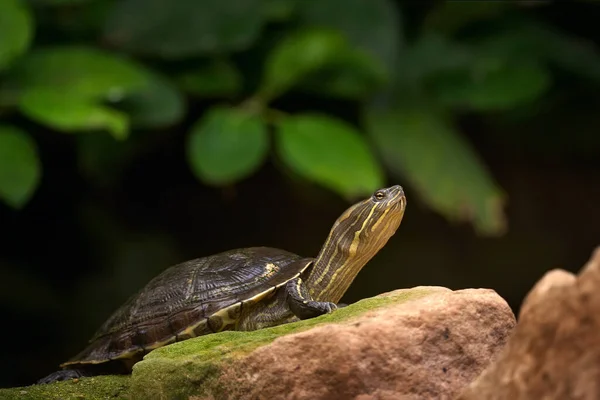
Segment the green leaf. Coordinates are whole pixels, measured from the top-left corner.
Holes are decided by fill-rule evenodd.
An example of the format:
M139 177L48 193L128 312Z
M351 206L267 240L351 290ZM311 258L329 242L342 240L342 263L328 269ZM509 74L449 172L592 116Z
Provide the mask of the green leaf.
M249 176L257 170L265 159L269 149L269 142L266 128L260 116L246 112L245 110L222 107L215 107L210 110L193 126L188 139L187 148L187 158L193 172L200 181L213 185L225 185L232 184Z
M389 74L394 73L400 50L403 44L403 35L402 24L399 6L390 0L304 0L298 3L300 18L304 24L310 27L334 29L343 33L352 44L366 51L380 61Z
M142 54L172 59L189 57L195 55L221 54L246 49L258 39L264 22L264 16L261 8L263 0L180 0L176 1L166 0L121 0L115 3L114 9L107 19L104 31L105 39L114 46L138 54Z
M549 89L552 78L547 69L538 64L524 60L511 63L506 63L502 60L489 59L474 66L469 70L446 74L436 78L431 86L439 101L447 106L467 107L474 110L484 111L491 110L508 110L537 100Z
M262 98L268 100L279 95L293 86L309 73L318 69L335 59L338 55L344 53L347 49L347 43L341 35L335 32L327 30L306 30L294 33L283 40L279 44L271 53L266 62L262 85L259 91Z
M513 60L517 62L523 59L531 60L541 63L548 63L595 81L596 83L600 82L600 49L591 41L561 32L552 27L526 19L522 20L510 21L510 25L505 26L503 32L476 40L472 44L483 52L492 53L499 57Z
M308 75L299 85L301 89L310 92L319 93L349 99L356 99L361 100L374 93L388 83L388 75L380 63L372 57L361 51L354 50L350 50L341 53L332 61L317 71Z
M29 10L22 0L2 0L0 3L0 70L7 68L14 60L26 51L29 47L33 38L34 24L32 17Z
M505 217L503 211L504 196L475 152L448 121L441 115L429 109L416 107L408 108L393 107L387 108L377 108L372 106L364 110L364 120L368 131L384 160L387 167L395 174L402 175L427 205L451 220L470 221L479 233L490 235L498 235L504 232L506 227Z
M80 97L93 98L119 99L128 93L145 87L148 77L145 69L132 61L120 56L94 48L81 46L60 46L34 50L21 59L12 69L8 80L22 90L39 89L48 90L60 90Z
M16 128L8 126L0 126L0 197L5 203L14 208L18 209L23 207L32 197L38 185L41 178L41 165L39 160L37 147L34 141L24 132Z
M407 81L417 81L444 105L481 111L512 109L530 104L541 97L549 88L552 82L552 77L549 70L544 64L543 56L532 46L526 45L528 35L514 36L511 30L491 35L482 39L478 36L476 40L466 40L457 42L435 33L424 34L407 52L403 73Z
M183 117L186 110L186 101L181 92L168 79L157 73L149 73L148 84L143 88L126 95L124 99L116 104L130 116L131 125L140 128L146 128L150 127L154 128L170 126L180 121Z
M117 139L125 139L129 133L129 118L123 113L109 108L84 98L56 91L36 89L25 92L21 97L19 107L22 113L33 120L57 130L67 133L85 131L107 130Z
M320 185L328 188L349 199L368 194L383 186L383 173L365 138L354 128L345 122L324 115L312 114L304 114L283 118L279 123L277 129L277 148L280 158L297 174Z
M20 101L22 111L31 118L61 131L70 132L85 130L107 129L117 138L127 137L130 124L140 127L153 127L171 125L182 117L185 110L185 100L180 92L163 76L133 61L121 56L93 48L81 46L62 46L35 50L26 56L12 69L9 81L14 85L13 89L26 98ZM103 106L100 101L110 102L126 110L131 116L131 122L124 113ZM64 115L52 115L52 112L64 112ZM40 94L41 99L35 99L33 93ZM57 104L53 105L52 100L58 100Z
M198 68L189 70L181 74L177 79L180 86L187 92L200 97L232 96L240 92L242 84L242 76L231 63L224 61L217 61Z

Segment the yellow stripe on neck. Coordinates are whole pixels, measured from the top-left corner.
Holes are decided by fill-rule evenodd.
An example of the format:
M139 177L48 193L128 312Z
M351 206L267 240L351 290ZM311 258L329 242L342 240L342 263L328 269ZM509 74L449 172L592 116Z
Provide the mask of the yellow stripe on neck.
M355 256L360 240L360 235L363 231L370 220L372 216L374 211L378 206L376 203L371 209L370 212L364 221L361 227L358 231L355 232L353 240L349 248L349 251L348 258L351 258ZM378 222L380 221L379 219Z

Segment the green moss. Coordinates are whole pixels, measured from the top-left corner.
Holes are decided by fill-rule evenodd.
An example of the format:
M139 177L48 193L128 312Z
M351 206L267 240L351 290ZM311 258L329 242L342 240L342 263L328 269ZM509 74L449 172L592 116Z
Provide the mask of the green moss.
M398 290L384 295L362 300L331 314L312 319L251 332L227 332L199 337L154 350L134 367L132 377L108 376L81 379L77 382L58 382L53 384L9 389L0 389L0 399L34 400L41 399L81 400L110 399L187 399L193 395L214 394L220 392L219 384L217 379L223 366L263 345L270 343L278 337L307 330L315 326L324 324L348 322L368 311L420 298L443 289L428 287Z
M73 381L56 382L48 385L38 385L26 387L6 389L0 389L0 399L7 400L34 400L38 399L51 400L83 400L128 399L127 395L130 381L130 376L101 376Z

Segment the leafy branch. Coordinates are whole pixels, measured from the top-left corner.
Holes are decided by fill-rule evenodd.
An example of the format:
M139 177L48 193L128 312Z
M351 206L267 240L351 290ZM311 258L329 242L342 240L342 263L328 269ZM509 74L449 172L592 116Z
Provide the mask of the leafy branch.
M523 16L516 5L506 2L480 2L476 6L445 2L431 9L413 39L406 40L402 10L389 0L209 0L205 1L129 0L6 0L0 3L0 116L16 113L55 132L74 135L84 175L107 175L162 129L183 129L186 116L194 117L185 141L186 159L195 177L204 184L218 186L233 185L258 171L270 155L276 157L297 175L350 199L365 195L385 184L388 177L407 183L424 203L450 220L470 222L481 234L501 234L507 227L503 207L506 197L483 161L461 133L456 120L463 113L498 113L534 104L551 90L556 68L599 82L600 56L595 48ZM24 207L33 197L43 175L39 155L42 151L23 127L0 122L0 199L13 208ZM275 106L277 100L296 92L353 102L360 111L358 125L318 110L290 113ZM486 24L480 35L462 35L467 30ZM204 110L194 105L197 99L210 102ZM46 35L65 39L41 40ZM68 19L59 11L68 9Z

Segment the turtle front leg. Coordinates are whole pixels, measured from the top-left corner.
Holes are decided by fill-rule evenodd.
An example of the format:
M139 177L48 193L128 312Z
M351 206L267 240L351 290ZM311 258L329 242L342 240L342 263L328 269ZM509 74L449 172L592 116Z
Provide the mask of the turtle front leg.
M335 303L314 301L311 297L301 277L288 282L286 286L287 300L288 307L296 316L302 320L316 317L336 310L338 307Z

